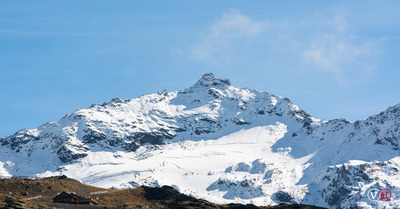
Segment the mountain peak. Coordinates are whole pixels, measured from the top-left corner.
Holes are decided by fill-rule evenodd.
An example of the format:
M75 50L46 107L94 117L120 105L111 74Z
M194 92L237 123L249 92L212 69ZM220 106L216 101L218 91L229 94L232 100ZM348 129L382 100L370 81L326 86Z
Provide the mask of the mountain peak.
M220 87L226 87L231 85L230 81L227 79L222 79L215 77L216 76L212 73L207 73L202 76L202 78L194 85L196 86L200 86L207 87L211 86Z

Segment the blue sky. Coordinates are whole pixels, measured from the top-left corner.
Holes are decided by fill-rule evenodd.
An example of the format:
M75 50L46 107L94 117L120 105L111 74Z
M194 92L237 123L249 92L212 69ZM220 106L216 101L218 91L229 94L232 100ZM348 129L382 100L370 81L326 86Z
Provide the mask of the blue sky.
M218 77L229 78L234 85L265 91L286 97L313 116L323 119L345 118L352 121L365 118L400 102L400 1L189 1L100 1L60 1L21 1L1 0L0 8L0 136L11 134L22 128L34 128L46 122L54 121L72 111L108 101L116 97L127 99L165 89L169 91L179 90L193 85L204 73L212 72Z

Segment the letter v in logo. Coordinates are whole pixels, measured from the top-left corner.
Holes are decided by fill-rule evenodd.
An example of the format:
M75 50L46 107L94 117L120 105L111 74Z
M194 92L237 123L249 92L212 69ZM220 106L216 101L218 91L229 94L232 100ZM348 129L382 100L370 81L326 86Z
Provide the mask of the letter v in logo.
M379 194L378 196L379 191L380 190L376 189L372 188L374 189L370 189L367 194L368 199L372 201L375 201L379 199Z
M380 190L378 194L380 200L383 201L390 201L390 200L392 196L392 194L390 190L386 188L384 188Z

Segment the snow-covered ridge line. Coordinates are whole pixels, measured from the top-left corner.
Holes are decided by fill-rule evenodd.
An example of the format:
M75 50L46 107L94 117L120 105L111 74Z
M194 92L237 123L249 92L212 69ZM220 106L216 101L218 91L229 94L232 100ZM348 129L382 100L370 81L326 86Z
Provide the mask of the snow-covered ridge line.
M128 187L142 185L158 186L170 185L185 193L215 202L227 203L231 202L250 203L261 205L278 204L283 202L311 204L334 208L381 206L398 207L399 201L383 202L370 202L364 193L370 187L383 186L383 182L394 190L398 189L397 178L393 177L390 181L383 181L378 169L365 171L364 167L372 165L392 166L392 170L398 169L397 158L399 154L400 132L400 104L389 108L381 113L353 123L343 119L323 121L311 116L287 99L270 93L232 86L228 79L217 78L212 74L205 74L195 85L180 91L171 92L163 91L125 100L117 98L99 105L94 105L68 114L57 121L45 124L33 130L21 130L14 134L0 139L0 176L21 176L66 174L89 184L106 187ZM343 180L334 176L346 177L342 185L338 183ZM354 169L358 172L347 172L347 167ZM355 160L365 166L354 165Z

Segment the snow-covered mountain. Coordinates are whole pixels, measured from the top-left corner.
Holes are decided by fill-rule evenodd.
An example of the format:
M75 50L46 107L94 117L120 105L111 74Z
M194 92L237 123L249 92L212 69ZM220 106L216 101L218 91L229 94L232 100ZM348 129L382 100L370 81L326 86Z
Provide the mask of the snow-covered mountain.
M273 205L281 203L301 203L333 208L400 208L400 130L400 104L389 108L377 115L352 123L343 119L323 121L311 116L285 98L268 93L234 86L226 79L220 79L211 74L205 74L194 86L180 91L172 92L162 91L127 100L117 98L101 105L96 105L70 113L57 121L45 124L36 129L19 131L14 134L0 139L0 176L46 176L64 174L88 184L103 187L135 187L141 185L154 186L169 185L186 194L218 203L252 203L258 205ZM379 200L380 194L368 196L373 189L379 190L388 187L394 196L388 201Z

